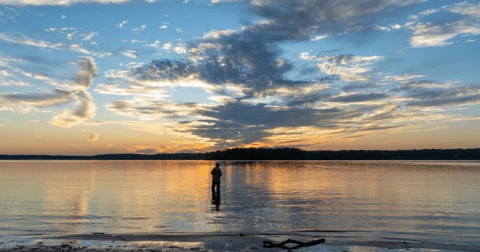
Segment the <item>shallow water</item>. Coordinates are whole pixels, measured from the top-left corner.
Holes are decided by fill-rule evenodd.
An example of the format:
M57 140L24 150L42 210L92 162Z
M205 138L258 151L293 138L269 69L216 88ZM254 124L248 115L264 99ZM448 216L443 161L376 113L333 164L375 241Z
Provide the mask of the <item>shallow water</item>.
M0 236L5 237L42 234L55 235L102 232L107 233L139 233L218 232L269 233L307 231L301 233L314 235L321 231L349 231L344 233L329 232L324 234L358 240L380 239L397 241L401 240L464 244L480 244L480 162L420 161L350 161L222 162L221 167L223 172L220 203L212 202L210 187L211 179L209 173L215 162L208 161L0 161Z

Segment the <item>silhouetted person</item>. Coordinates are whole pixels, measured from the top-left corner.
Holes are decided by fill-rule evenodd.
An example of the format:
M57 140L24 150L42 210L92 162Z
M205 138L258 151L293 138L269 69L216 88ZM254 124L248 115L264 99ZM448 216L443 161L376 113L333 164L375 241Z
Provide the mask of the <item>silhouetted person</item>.
M211 173L212 175L212 196L215 200L216 197L216 194L220 195L220 177L222 176L222 172L219 167L219 163L216 163L216 167L212 169ZM215 189L216 186L216 191Z

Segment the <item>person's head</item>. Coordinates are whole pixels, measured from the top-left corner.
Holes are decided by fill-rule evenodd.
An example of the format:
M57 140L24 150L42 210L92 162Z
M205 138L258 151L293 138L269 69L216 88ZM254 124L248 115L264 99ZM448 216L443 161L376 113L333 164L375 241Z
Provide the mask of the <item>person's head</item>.
M216 163L216 168L219 168L219 163Z

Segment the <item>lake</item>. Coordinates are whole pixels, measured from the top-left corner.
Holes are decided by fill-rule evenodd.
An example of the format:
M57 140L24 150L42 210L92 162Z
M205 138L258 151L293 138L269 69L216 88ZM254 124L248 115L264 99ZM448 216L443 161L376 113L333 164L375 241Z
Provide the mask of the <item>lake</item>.
M319 232L337 239L412 241L465 244L480 244L480 162L470 161L277 161L254 162L236 161L221 162L222 176L220 201L212 201L210 172L215 163L211 161L0 161L0 238L30 235L57 235L102 232L115 234L209 232L230 231L248 233L302 232L306 234Z

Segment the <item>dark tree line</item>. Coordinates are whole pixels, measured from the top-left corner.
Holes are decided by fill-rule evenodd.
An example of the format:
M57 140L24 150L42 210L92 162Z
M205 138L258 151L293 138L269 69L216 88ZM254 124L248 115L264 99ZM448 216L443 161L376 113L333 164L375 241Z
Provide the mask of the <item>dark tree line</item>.
M210 160L308 160L308 151L303 150L296 148L236 148L232 149L220 150L218 151L205 153L205 159Z
M433 149L411 150L354 150L328 151L307 151L297 148L236 148L232 149L220 150L214 152L200 153L186 153L164 154L147 155L137 154L109 154L90 156L69 156L47 155L0 155L0 160L480 160L480 149Z

